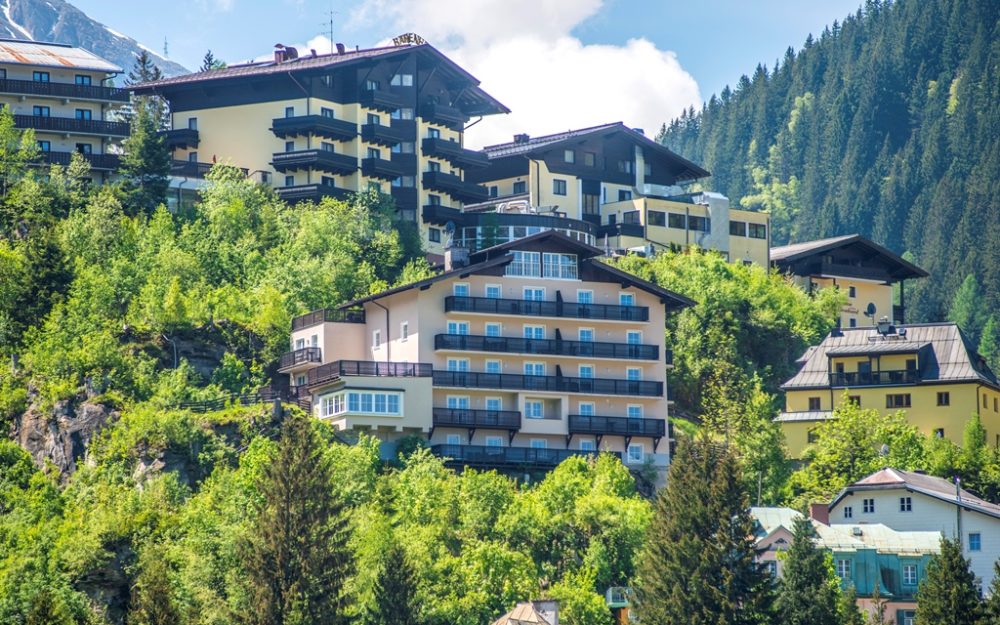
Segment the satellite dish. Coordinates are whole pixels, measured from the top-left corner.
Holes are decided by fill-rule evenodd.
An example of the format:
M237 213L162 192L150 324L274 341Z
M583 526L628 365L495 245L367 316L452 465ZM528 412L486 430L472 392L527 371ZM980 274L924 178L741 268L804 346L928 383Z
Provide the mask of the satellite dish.
M873 302L869 302L864 312L865 316L871 317L873 320L877 310L876 306Z

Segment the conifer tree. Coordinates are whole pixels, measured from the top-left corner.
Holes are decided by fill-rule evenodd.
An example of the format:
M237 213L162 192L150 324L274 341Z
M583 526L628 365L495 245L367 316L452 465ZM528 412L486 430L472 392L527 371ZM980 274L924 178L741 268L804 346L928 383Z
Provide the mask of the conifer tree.
M227 66L225 62L216 58L210 49L206 53L203 58L202 64L198 71L202 72L219 69L223 69Z
M840 621L841 625L866 625L865 615L857 605L857 592L854 585L850 584L847 590L841 593L840 608Z
M996 315L990 315L985 324L982 331L978 349L979 354L983 356L989 366L995 373L1000 371L1000 324L997 320Z
M975 584L975 577L970 568L969 561L963 558L960 540L942 538L940 552L933 557L927 567L926 575L919 587L917 598L917 606L916 621L918 625L977 625L982 609L978 591Z
M742 487L738 461L731 450L703 436L694 442L682 438L670 469L667 486L658 495L639 574L637 589L637 613L644 622L666 625L750 625L770 622L771 580L756 559L748 498Z
M170 125L167 107L163 99L157 96L144 95L140 96L133 95L129 104L119 111L119 115L126 121L133 123L140 108L145 108L149 110L157 130L166 129ZM135 63L124 80L126 86L132 86L162 79L163 75L159 67L155 65L151 56L148 51L142 50Z
M143 550L139 560L140 568L131 597L131 604L127 621L128 625L174 625L180 621L180 615L173 602L171 586L168 577L169 568L162 547L150 546Z
M994 578L988 593L988 597L984 603L981 625L1000 625L1000 560L994 564Z
M983 305L979 284L975 275L968 274L954 295L948 315L948 319L956 324L974 341L978 340L985 324Z
M801 516L795 520L793 528L793 541L787 553L775 605L777 614L782 623L789 625L838 625L840 593L839 581L834 572L827 553L815 545L816 531L809 519Z
M131 213L151 213L157 206L165 201L171 164L170 155L163 138L158 132L153 117L153 113L149 108L141 106L136 109L129 136L124 143L125 153L122 158L121 171L128 200L127 205Z
M243 621L252 625L287 625L302 623L314 625L344 625L344 587L351 565L348 531L343 502L336 496L333 487L333 468L308 417L291 415L285 421L274 459L263 471L257 485L260 497L241 545L248 604Z
M385 555L382 569L377 577L373 591L373 602L365 613L363 621L364 625L420 625L419 605L416 599L416 580L415 573L400 545L394 543Z

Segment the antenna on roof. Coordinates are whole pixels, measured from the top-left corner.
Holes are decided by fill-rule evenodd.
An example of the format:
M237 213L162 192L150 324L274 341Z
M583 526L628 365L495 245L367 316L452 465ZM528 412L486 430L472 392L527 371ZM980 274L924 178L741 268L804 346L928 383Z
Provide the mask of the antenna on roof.
M168 49L168 41L166 36L164 37L163 50L163 56L165 59L169 56Z
M328 28L329 38L331 48L329 53L333 54L334 50L334 15L338 13L333 9L333 1L331 0L328 15L328 19L322 23L323 26Z

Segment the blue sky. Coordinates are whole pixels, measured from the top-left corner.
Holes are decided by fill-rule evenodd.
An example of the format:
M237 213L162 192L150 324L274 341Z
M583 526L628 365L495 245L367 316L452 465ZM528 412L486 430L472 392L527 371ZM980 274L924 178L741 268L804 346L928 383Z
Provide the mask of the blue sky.
M225 61L238 62L269 53L274 43L311 45L320 50L329 43L315 38L328 33L328 12L334 8L334 40L365 47L406 31L416 31L471 70L482 81L483 87L514 109L514 115L481 138L487 143L514 129L536 133L566 129L552 124L575 125L619 120L652 130L690 104L699 103L763 62L771 66L789 45L799 48L807 35L856 10L860 0L693 0L363 0L171 0L71 0L92 17L158 51L168 40L170 58L194 70L208 48Z

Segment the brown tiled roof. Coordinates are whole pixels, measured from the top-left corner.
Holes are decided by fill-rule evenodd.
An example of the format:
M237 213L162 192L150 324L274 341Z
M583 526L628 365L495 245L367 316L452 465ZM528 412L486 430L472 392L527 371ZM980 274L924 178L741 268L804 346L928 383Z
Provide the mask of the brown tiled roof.
M535 608L531 602L523 602L518 604L509 612L505 614L493 622L492 625L551 625Z
M857 234L846 235L809 241L770 248L770 261L779 266L786 265L803 258L822 254L833 249L850 246L860 246L873 253L887 264L896 269L890 273L897 279L923 277L928 277L928 273L900 256L870 240Z
M943 478L891 468L885 468L858 481L841 491L830 505L831 510L849 493L857 491L892 489L902 488L954 504L960 504L965 507L1000 519L1000 506L986 501L964 489L958 489L957 494L955 484Z

